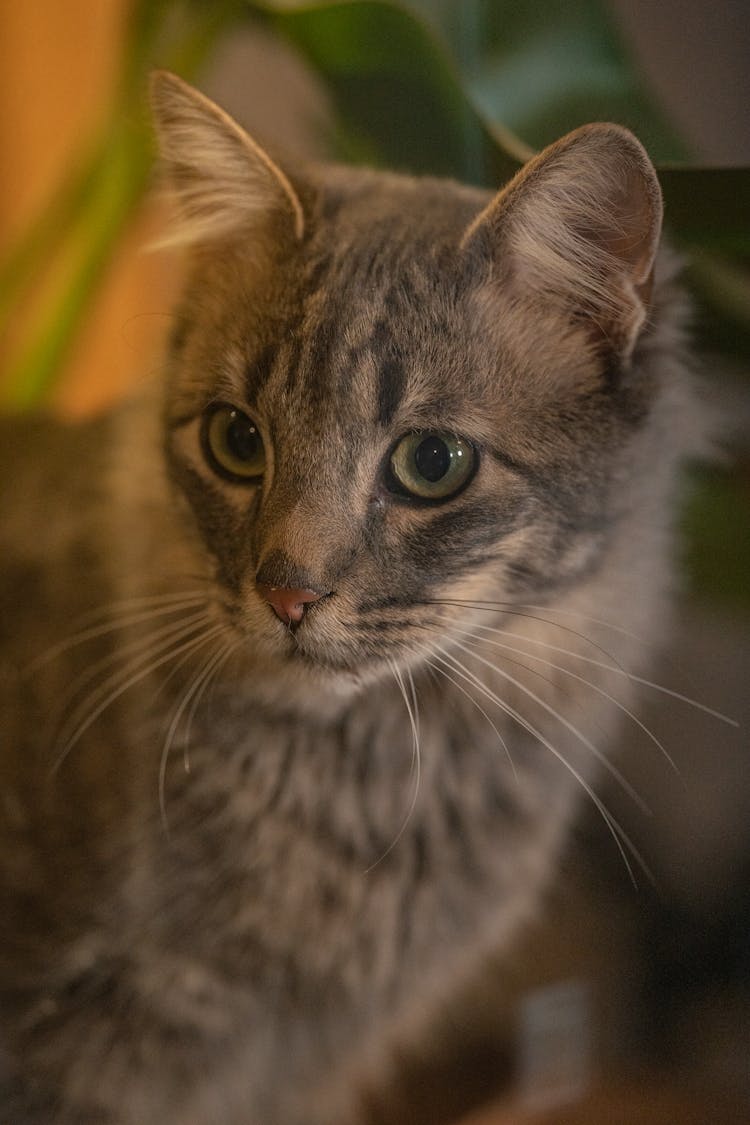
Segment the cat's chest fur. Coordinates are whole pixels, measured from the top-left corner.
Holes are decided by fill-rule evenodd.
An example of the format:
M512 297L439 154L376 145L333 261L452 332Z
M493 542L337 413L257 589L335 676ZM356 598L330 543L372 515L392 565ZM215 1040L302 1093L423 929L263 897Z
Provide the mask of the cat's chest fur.
M344 963L362 988L366 979L384 989L428 960L439 945L455 943L482 924L469 904L480 887L492 887L508 901L525 885L508 863L544 865L566 800L564 781L558 773L521 766L517 777L497 740L474 727L461 700L444 710L424 684L416 737L399 694L377 690L328 724L266 717L262 707L236 710L202 752L202 725L192 732L186 767L181 751L174 756L165 788L164 815L171 857L168 887L189 870L200 883L194 903L186 903L186 919L199 912L208 957L220 950L223 935L240 950L244 939L264 944L268 958L293 956L314 924L316 970L308 963L311 985L332 982ZM212 904L220 913L229 899L236 904L236 916L219 928L211 922ZM220 694L210 708L215 723L221 711ZM229 893L212 894L225 879ZM523 738L515 739L515 751L522 753ZM495 929L502 928L489 908Z
M269 1092L280 1076L308 1091L332 1053L355 1059L378 1041L377 1027L403 1012L405 986L412 1005L438 992L477 955L502 944L534 908L570 807L565 775L534 762L523 734L510 741L521 774L515 776L505 749L486 722L473 723L474 704L460 694L447 705L435 683L415 681L415 732L402 694L382 687L316 718L255 697L252 682L233 677L193 717L188 738L176 738L160 775L170 710L182 697L189 676L170 691L154 676L111 713L104 729L87 731L75 749L78 759L45 776L53 804L77 805L75 823L61 834L37 822L34 846L64 849L62 898L50 912L41 962L31 954L24 969L40 979L28 1002L21 996L22 1041L34 1046L73 1099L132 1070L136 1041L151 1057L137 1064L131 1092L133 1112L200 1121L216 1119L244 1121L248 1105L245 1079L260 1089L267 1114L297 1113ZM99 817L81 786L112 745L118 750L104 772L119 799L106 798L107 814ZM67 1032L53 1049L44 1046L69 1002L73 1000ZM78 1039L78 1021L99 1031L84 1043ZM256 1031L259 1020L271 1038L259 1054ZM166 695L155 708L154 690Z

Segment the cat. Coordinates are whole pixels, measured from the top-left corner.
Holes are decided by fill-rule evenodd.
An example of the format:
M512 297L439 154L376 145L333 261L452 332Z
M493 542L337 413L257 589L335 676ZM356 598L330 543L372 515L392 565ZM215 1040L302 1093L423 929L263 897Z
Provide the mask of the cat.
M596 793L620 721L631 721L634 689L666 627L673 576L673 525L682 462L700 446L683 299L674 263L660 245L662 202L656 174L640 142L619 125L586 125L542 151L496 194L450 182L330 165L282 168L220 109L177 77L160 71L152 80L155 125L178 216L165 239L185 248L190 268L167 352L164 375L112 412L75 426L35 416L2 423L1 601L0 1120L14 1124L353 1125L366 1119L362 1084L387 1064L390 1043L417 1030L487 952L509 950L535 913L580 800L593 801L629 863L628 843Z

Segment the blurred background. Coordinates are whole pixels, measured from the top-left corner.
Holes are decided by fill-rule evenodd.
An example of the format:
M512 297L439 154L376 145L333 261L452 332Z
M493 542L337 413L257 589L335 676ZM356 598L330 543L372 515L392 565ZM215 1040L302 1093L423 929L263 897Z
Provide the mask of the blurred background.
M593 817L583 816L543 915L511 962L488 966L483 979L444 1016L429 1049L401 1060L402 1082L372 1101L372 1123L465 1123L538 1122L750 1122L750 605L750 172L750 8L739 0L668 1L414 0L408 4L217 0L37 0L26 6L0 0L0 403L8 411L43 406L73 418L109 407L142 380L157 376L182 266L177 256L145 249L167 222L167 205L151 188L152 155L146 108L146 75L153 65L175 69L219 101L265 144L296 157L362 160L499 186L531 151L586 120L613 119L635 129L661 169L671 238L686 254L697 338L712 399L727 413L725 460L694 471L684 506L686 578L674 630L654 679L738 721L738 729L673 697L651 692L641 716L678 763L677 777L634 727L620 750L622 770L655 811L648 819L612 791L604 799L638 846L654 879L639 874L635 889L614 846Z

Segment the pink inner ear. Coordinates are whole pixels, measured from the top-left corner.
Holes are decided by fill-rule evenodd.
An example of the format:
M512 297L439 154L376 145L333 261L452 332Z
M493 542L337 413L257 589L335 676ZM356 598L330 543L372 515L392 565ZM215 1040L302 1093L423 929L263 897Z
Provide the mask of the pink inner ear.
M648 183L637 168L622 168L622 183L612 185L612 197L610 206L611 224L598 224L597 231L581 232L599 243L606 252L625 264L634 284L639 287L648 281L653 267L654 254L660 228L660 206L658 198L654 199Z
M465 235L465 245L479 237L498 261L497 277L504 277L504 285L569 317L571 309L582 315L624 357L631 352L645 319L653 266L660 236L662 208L660 191L654 170L641 144L627 130L615 125L599 124L579 128L532 159L475 221Z

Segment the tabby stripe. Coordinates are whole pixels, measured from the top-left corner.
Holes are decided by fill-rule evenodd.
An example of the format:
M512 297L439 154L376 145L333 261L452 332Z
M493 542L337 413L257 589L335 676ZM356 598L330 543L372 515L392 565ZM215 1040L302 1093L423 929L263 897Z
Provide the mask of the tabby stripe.
M537 486L544 486L545 478L538 469L525 462L516 459L497 447L485 447L490 456L503 467L527 480Z
M434 569L436 549L442 541L449 542L463 538L468 545L466 550L444 555L438 572L432 575L432 581L439 581L464 572L468 554L481 558L482 553L516 530L527 507L525 498L519 498L495 507L487 504L487 497L483 496L457 510L453 508L435 515L428 523L406 536L404 543L405 551L417 565L423 568L420 578L430 580L430 572Z
M283 749L276 778L263 806L246 822L245 828L251 832L255 826L266 819L270 813L275 811L283 794L286 792L293 761L295 756L295 747L294 740L290 737ZM242 774L250 773L255 767L254 759L256 751L254 751L245 758L240 767Z
M272 373L277 351L276 347L270 344L265 346L259 356L248 363L245 374L245 395L248 402L256 401L258 395L267 383Z
M408 874L408 882L402 887L398 907L398 920L395 929L397 935L395 946L399 956L403 956L404 952L410 948L413 928L418 916L417 892L425 877L429 866L428 857L428 832L423 824L418 824L411 835L413 857L411 870Z
M406 393L407 382L403 364L392 354L380 363L377 408L377 421L384 427L388 427L392 422Z

